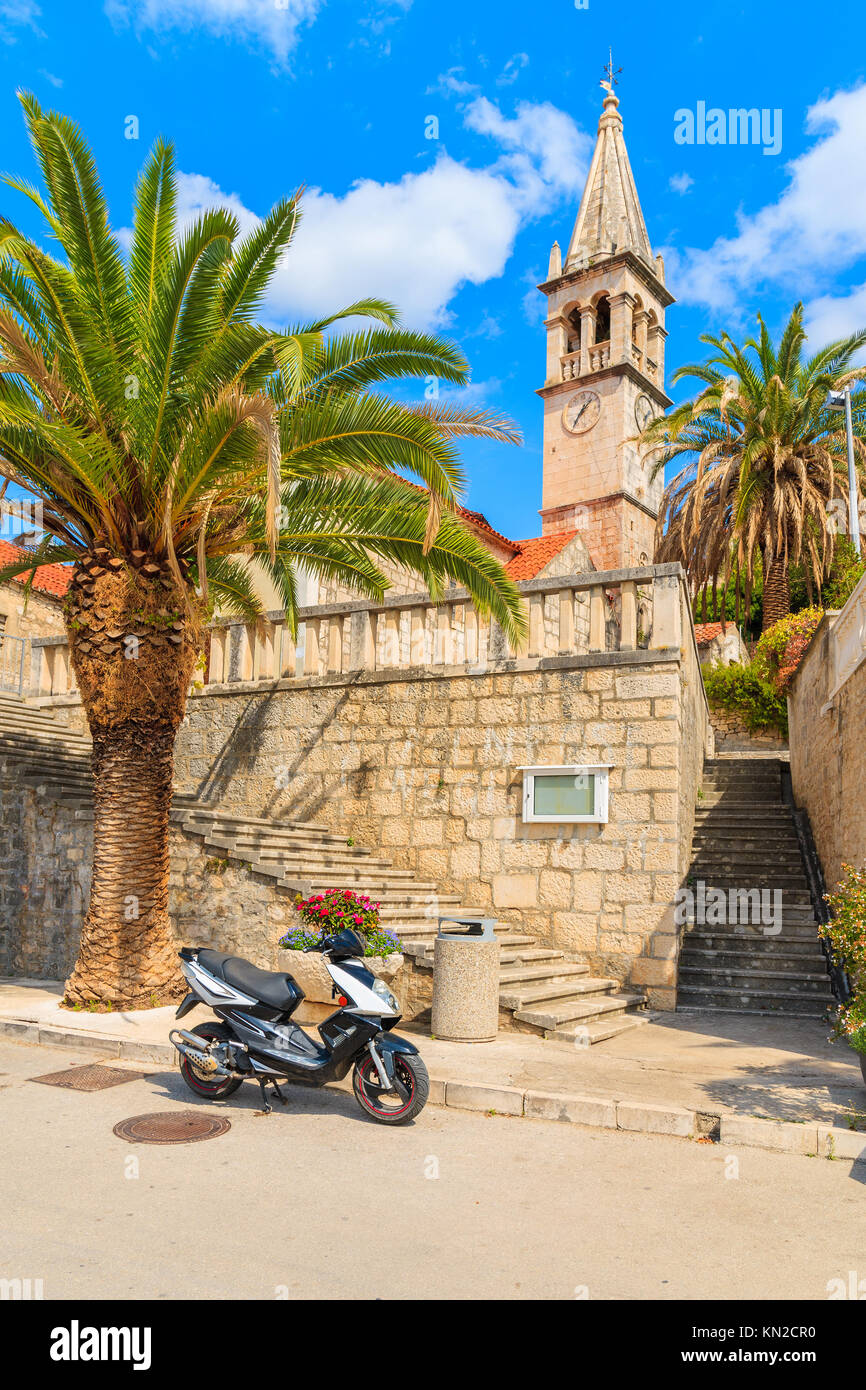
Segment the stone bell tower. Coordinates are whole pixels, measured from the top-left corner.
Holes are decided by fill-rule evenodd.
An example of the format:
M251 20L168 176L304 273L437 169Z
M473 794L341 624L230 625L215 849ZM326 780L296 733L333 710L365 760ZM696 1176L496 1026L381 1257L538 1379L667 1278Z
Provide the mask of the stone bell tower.
M544 400L542 533L579 530L598 569L617 569L652 563L655 525L663 489L662 477L650 483L649 468L633 439L649 419L671 406L664 389L665 308L675 301L665 287L662 257L653 255L628 158L611 66L608 74L594 155L564 264L558 243L552 248L548 278L539 288L547 297L547 381L538 393Z

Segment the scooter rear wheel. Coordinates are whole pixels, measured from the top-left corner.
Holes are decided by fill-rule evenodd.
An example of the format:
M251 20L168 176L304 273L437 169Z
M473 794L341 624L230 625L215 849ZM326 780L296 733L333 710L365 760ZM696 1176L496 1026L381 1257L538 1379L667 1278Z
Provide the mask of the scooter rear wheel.
M353 1074L353 1087L355 1096L364 1112L380 1123L392 1125L405 1124L417 1116L426 1104L429 1094L429 1076L423 1060L416 1054L397 1053L395 1057L395 1070L396 1090L383 1091L375 1064L369 1054L356 1063Z
M185 1056L181 1055L180 1070L184 1080L189 1088L198 1096L212 1100L222 1100L235 1092L242 1083L242 1077L212 1075L198 1070L193 1062ZM203 1023L190 1031L207 1042L215 1041L224 1042L231 1041L233 1036L227 1026L217 1023Z

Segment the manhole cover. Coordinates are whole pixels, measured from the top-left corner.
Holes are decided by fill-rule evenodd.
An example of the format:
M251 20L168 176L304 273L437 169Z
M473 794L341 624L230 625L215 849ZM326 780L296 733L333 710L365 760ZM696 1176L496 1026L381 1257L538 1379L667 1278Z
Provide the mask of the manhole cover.
M117 1136L134 1143L170 1144L195 1142L217 1137L227 1132L231 1126L229 1121L218 1116L210 1116L197 1111L188 1111L153 1113L132 1117L117 1124L113 1131Z
M35 1082L84 1092L97 1091L145 1077L145 1073L118 1069L99 1064L89 1064L84 1066L69 1068L63 1071L47 1074L29 1079Z

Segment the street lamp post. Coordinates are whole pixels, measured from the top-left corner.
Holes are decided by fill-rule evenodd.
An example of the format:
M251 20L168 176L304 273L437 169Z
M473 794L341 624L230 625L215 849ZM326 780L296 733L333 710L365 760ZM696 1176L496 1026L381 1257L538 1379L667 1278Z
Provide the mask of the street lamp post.
M851 404L851 386L849 382L840 392L830 392L830 403L837 405L844 404L845 410L848 472L848 506L849 534L857 556L861 554L857 494L857 487L854 456L852 411Z

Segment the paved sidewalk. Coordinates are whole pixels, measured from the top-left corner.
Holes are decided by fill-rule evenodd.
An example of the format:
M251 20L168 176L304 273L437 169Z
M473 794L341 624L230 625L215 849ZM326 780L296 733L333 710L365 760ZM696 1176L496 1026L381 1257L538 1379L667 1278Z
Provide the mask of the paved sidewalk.
M568 1120L595 1126L695 1136L703 1134L766 1147L866 1161L866 1092L857 1057L845 1044L828 1041L828 1026L816 1021L702 1013L664 1016L594 1047L582 1048L516 1033L504 1033L492 1044L466 1045L442 1042L408 1026L434 1079L431 1102L463 1108ZM111 1014L76 1013L60 1007L61 985L52 981L0 981L0 1035L50 1045L86 1047L97 1056L174 1065L177 1056L168 1040L174 1008ZM190 1017L190 1025L209 1016L203 1007Z

